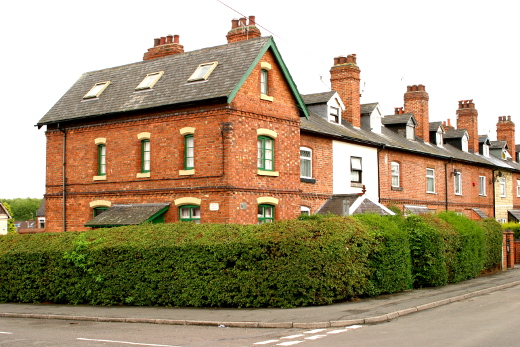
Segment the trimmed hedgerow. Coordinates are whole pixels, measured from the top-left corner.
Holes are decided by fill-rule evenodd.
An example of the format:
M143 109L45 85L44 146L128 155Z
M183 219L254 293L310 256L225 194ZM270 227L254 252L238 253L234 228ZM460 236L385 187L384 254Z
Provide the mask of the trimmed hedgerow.
M381 216L374 214L355 215L355 217L361 224L366 225L369 234L374 246L369 256L369 266L372 272L368 280L366 295L374 296L386 293L393 293L409 289L412 284L412 275L410 251L409 237L407 232L400 227L400 223L403 218L390 216Z
M47 302L81 304L186 306L203 307L290 307L327 304L355 297L402 291L412 284L416 287L441 285L478 275L483 269L500 263L501 249L501 232L494 221L475 223L454 215L440 215L383 217L375 215L348 217L325 216L283 221L261 225L228 225L179 223L146 225L79 232L8 235L0 238L0 302Z

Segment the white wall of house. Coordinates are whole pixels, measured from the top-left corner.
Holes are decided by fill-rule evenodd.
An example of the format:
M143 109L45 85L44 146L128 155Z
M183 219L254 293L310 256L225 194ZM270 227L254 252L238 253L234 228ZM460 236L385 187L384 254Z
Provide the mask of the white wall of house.
M333 157L333 194L344 194L361 193L362 189L359 184L351 183L351 157L358 157L362 159L362 180L361 185L365 184L366 190L366 195L378 202L379 201L377 153L377 148L375 148L339 141L333 141L332 145Z
M8 220L7 215L0 213L0 235L6 235L7 233L7 222Z

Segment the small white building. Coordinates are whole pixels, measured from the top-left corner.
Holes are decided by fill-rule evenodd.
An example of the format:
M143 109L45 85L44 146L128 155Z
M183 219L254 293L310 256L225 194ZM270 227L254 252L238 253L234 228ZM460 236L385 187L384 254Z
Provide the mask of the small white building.
M1 202L0 204L0 235L6 235L8 231L8 219L12 218L11 217L9 213L5 207Z

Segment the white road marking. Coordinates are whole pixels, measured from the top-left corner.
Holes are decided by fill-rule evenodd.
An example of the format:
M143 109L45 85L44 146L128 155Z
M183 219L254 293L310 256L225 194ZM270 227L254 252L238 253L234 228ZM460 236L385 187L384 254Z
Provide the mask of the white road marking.
M105 342L114 343L124 344L135 345L144 346L163 347L181 347L179 346L165 345L155 344L151 344L139 343L124 341L106 340L98 339L78 338L77 339L77 340L88 341Z
M14 333L8 332L0 332L0 334L12 334Z
M327 332L327 334L336 334L348 331L348 329L344 328L346 329L335 330Z
M281 337L281 339L291 339L304 336L303 334L298 334L289 336Z
M362 327L362 325L351 325L353 326L348 326L344 328L348 330L353 329L357 329Z
M289 342L284 342L276 345L280 346L289 346L298 344L302 342L305 342L303 341L287 341Z
M254 345L261 345L268 344L280 341L278 340L268 340L266 341L265 341L254 343Z
M305 334L312 334L324 331L325 330L327 329L315 329L313 330L302 332Z
M326 335L314 335L312 336L307 337L304 339L309 340L314 340L328 336Z

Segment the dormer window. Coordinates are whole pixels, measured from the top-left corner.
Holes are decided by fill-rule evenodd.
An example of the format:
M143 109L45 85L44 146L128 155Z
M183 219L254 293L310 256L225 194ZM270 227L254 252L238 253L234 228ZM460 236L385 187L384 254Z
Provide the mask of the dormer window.
M339 124L339 120L340 114L339 108L334 107L330 106L332 107L329 107L329 114L328 118L329 122Z
M468 140L467 136L463 136L461 139L461 148L463 152L468 152Z
M406 129L406 138L409 140L414 140L415 138L415 131L413 126L407 124Z
M502 159L506 160L510 158L511 158L511 156L508 152L507 150L503 149L502 152Z
M188 82L196 81L207 80L212 72L216 67L218 64L218 62L212 62L208 63L204 63L199 65L198 67L188 80Z
M489 145L485 144L484 143L482 148L483 154L482 152L483 156L488 157L489 157Z
M98 98L101 94L108 86L110 83L110 81L106 81L104 82L100 82L95 84L92 88L83 98L83 99L87 99Z
M440 147L442 147L443 143L443 139L442 130L441 132L440 130L436 132L436 145Z
M159 71L161 72L156 72L147 74L143 81L134 89L138 90L151 89L158 81L164 73L163 71Z

